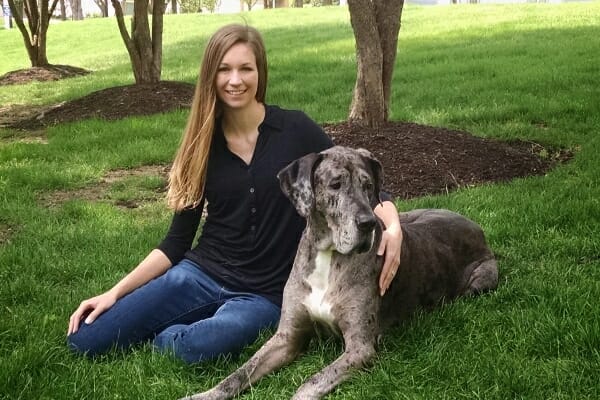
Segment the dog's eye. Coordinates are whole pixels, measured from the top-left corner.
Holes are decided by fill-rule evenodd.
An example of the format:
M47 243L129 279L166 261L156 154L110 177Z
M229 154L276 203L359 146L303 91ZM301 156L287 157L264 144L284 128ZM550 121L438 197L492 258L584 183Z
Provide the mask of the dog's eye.
M339 190L341 187L341 182L339 181L335 181L329 184L329 188L333 190Z

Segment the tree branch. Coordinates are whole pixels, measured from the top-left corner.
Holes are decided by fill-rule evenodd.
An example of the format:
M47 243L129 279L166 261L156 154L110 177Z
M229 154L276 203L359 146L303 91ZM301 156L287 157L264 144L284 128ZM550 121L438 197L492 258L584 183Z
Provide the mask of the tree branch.
M34 0L24 0L24 11L28 21L29 31L30 29L32 42L33 44L34 36L36 31L37 19L37 5ZM32 6L33 2L33 11L31 10Z
M117 0L110 0L115 10L115 14L119 30L126 47L129 52L136 50L132 46L132 41L130 36L125 25L123 11L120 2Z
M53 14L58 3L58 0L54 0L50 8L49 12L49 16L48 20L50 20L50 19Z
M157 71L161 71L162 63L162 43L163 21L163 17L166 5L162 0L154 0L153 4L152 27L152 35L151 39L152 43L152 49L153 63L154 67Z
M31 38L27 29L23 22L23 18L15 5L14 0L8 0L9 7L14 18L15 22L21 33L24 39L25 44L28 54L31 54L32 48L31 42Z

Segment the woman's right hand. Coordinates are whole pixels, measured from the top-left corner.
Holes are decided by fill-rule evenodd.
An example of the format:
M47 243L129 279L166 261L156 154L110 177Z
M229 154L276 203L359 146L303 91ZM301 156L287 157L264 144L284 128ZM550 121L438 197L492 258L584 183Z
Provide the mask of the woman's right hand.
M67 335L75 334L79 328L82 319L85 317L85 324L91 324L100 315L114 305L117 300L117 297L109 291L100 295L83 301L76 310L70 317Z
M83 301L71 316L67 333L67 336L77 332L83 319L85 318L85 323L89 324L93 323L95 319L114 305L118 299L122 297L162 274L172 266L171 261L160 249L154 249L139 265L110 290L98 296Z

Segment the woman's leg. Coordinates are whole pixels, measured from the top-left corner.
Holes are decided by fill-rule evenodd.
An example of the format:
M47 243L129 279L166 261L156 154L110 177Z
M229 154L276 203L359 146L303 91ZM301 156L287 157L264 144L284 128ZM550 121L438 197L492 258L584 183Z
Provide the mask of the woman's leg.
M163 274L122 298L118 302L89 325L82 321L79 330L68 337L68 345L73 351L91 356L104 353L114 347L123 348L142 341L151 339L169 325L183 323L190 323L213 315L221 303L218 302L221 288L195 265L184 259L182 262L172 267Z
M279 320L281 308L260 296L249 294L228 294L232 297L225 297L226 301L216 312L213 316L191 324L180 324L171 326L155 337L154 346L161 351L173 352L175 356L189 363L193 363L216 358L220 355L232 354L236 355L240 353L243 348L256 340L261 330L267 328L275 327Z

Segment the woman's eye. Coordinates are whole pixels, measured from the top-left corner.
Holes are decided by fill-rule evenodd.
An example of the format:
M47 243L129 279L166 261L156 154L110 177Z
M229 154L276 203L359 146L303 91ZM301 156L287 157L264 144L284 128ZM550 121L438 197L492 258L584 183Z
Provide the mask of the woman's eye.
M329 188L333 190L339 190L341 187L341 182L339 181L335 181L329 185Z

